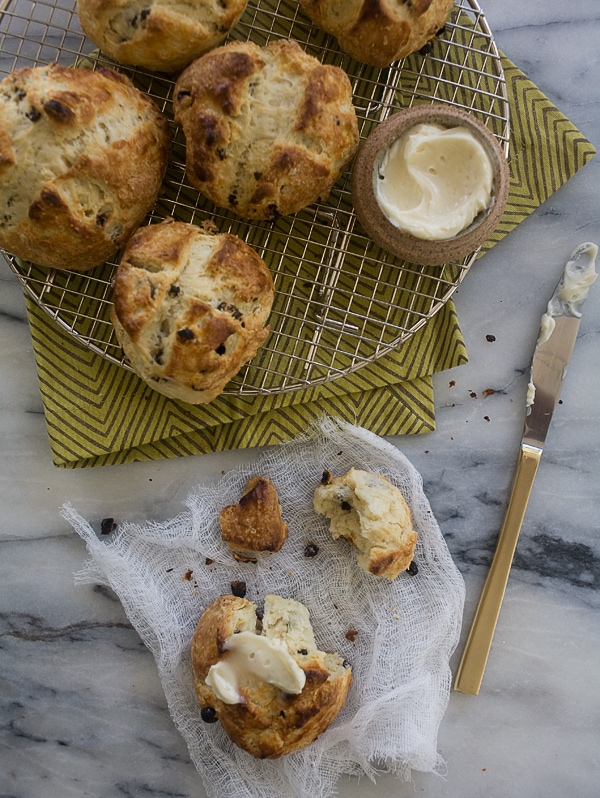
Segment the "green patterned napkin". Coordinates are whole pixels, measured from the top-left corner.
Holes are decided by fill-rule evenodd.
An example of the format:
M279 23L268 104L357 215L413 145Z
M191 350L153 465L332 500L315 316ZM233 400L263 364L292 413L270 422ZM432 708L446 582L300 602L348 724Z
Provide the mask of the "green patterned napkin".
M355 372L330 383L288 393L248 398L224 395L208 405L196 407L168 399L150 389L134 375L83 348L28 299L27 305L50 443L55 464L64 467L85 467L181 456L226 449L269 445L290 439L305 429L311 420L325 412L383 435L431 432L435 427L432 373L465 363L467 358L452 300L403 346ZM516 66L503 57L511 114L511 191L506 211L494 236L483 248L484 252L509 232L594 156L595 148Z

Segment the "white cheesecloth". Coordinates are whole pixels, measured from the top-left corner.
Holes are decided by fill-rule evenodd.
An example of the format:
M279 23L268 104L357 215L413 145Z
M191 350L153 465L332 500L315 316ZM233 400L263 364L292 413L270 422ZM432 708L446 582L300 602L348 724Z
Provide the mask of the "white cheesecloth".
M444 765L436 747L438 728L449 699L451 676L448 661L458 642L464 601L464 582L452 560L423 490L421 476L397 448L364 429L325 416L298 439L265 450L254 462L225 474L217 483L195 488L183 503L187 509L167 522L120 523L113 535L101 537L68 503L61 512L86 543L91 558L75 580L109 586L118 596L132 624L154 656L172 718L185 739L209 798L323 798L333 794L340 774L375 776L383 770L408 780L411 770L429 772ZM258 760L233 745L218 723L203 724L194 690L190 659L190 642L199 617L206 606L219 595L231 592L231 581L246 581L248 598L261 606L266 593L273 593L303 602L309 610L318 648L337 652L352 664L353 682L345 707L327 731L308 747L276 760ZM328 520L314 512L312 498L324 470L339 475L354 467L383 474L402 491L411 510L418 540L415 556L418 574L401 573L393 582L366 574L356 564L355 551L344 541L332 541ZM280 552L259 556L257 564L236 562L221 538L218 513L226 505L236 503L251 475L267 476L275 484L290 534ZM319 546L315 557L304 555L308 542Z

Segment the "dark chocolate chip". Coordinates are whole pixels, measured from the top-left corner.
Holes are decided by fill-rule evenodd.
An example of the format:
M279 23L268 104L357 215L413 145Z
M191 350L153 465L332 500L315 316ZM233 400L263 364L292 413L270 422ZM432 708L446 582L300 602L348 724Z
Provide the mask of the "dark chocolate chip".
M217 715L216 710L212 707L207 706L202 708L200 714L203 721L207 723L215 723L218 719Z
M219 355L224 355L226 352L226 348L224 344L220 344L216 349L215 352Z
M112 517L108 517L101 520L101 534L106 535L111 534L117 527L117 525Z
M104 213L98 213L96 216L96 225L100 227L103 227L108 217L108 214Z
M186 97L190 97L192 93L188 90L182 90L178 92L177 96L177 100L180 101Z
M231 591L233 595L237 597L244 598L247 591L247 587L246 582L242 581L231 581Z
M304 556L309 558L314 557L318 554L319 550L318 545L310 541L305 547L304 552Z
M41 117L41 114L36 108L32 107L25 115L30 121L34 122L38 121Z
M330 484L332 479L332 475L329 471L325 470L322 474L321 480L321 484L326 485Z
M346 511L347 512L351 511L352 509L351 505L347 502L346 501L342 501L341 506L342 510Z
M298 651L297 653L303 656L306 656L308 653L307 649L304 648L299 650Z
M193 331L188 328L183 328L177 331L177 337L181 342L192 341L195 337Z
M159 365L162 365L163 363L164 350L161 348L156 353L154 357L154 361Z
M416 575L418 572L418 567L415 561L413 560L410 564L408 568L406 569L408 574L412 576Z
M172 284L174 285L171 285L168 291L169 296L174 297L178 296L181 290L181 289L178 285Z

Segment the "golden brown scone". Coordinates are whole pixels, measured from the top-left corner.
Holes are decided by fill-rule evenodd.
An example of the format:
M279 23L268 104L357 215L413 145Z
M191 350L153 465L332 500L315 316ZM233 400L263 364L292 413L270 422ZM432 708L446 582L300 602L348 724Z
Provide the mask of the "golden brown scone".
M341 49L359 61L379 67L384 67L399 59L419 50L434 38L436 34L445 24L455 0L299 0L301 6L317 27L335 36Z
M181 222L166 221L141 228L128 242L115 276L113 321L117 336L133 368L152 388L170 397L194 404L211 402L245 363L253 357L269 335L268 319L274 296L273 282L267 266L252 248L236 236L229 234L208 233L194 225Z
M411 513L401 492L383 476L365 471L352 468L344 475L333 478L329 472L324 472L321 484L315 489L314 500L315 511L330 518L330 530L334 539L344 538L359 550L357 561L360 567L368 573L393 579L411 565L417 540L417 533L413 529Z
M221 43L240 18L247 5L247 0L148 0L77 0L77 10L82 30L100 49L120 63L140 66L150 70L173 72L181 70L199 56Z
M115 253L142 221L156 200L167 164L169 133L166 120L153 101L136 89L126 77L107 69L68 68L52 64L44 67L18 69L0 83L0 246L17 256L45 267L86 270L103 263Z
M204 55L189 66L178 79L174 92L174 118L183 128L186 139L187 176L191 184L218 206L231 209L240 216L253 219L271 219L296 212L320 199L325 200L358 146L358 128L350 81L340 68L323 65L292 40L276 40L262 48L251 42L233 42Z
M201 708L201 717L208 722L218 719L232 741L255 757L274 759L304 747L314 741L335 719L344 705L352 679L350 665L337 654L320 652L316 646L307 608L301 603L270 594L265 597L262 621L256 617L256 604L229 594L219 597L207 608L200 619L193 637L191 653L196 691ZM242 672L237 683L238 703L224 703L205 681L212 666L231 657L233 652L226 650L229 637L247 631L265 638L286 651L304 674L306 681L300 694L287 693L272 684Z
M267 477L256 476L248 480L245 491L238 503L227 506L221 510L220 519L222 538L234 552L246 553L263 552L275 552L280 550L288 536L288 526L282 517L282 511L275 487Z

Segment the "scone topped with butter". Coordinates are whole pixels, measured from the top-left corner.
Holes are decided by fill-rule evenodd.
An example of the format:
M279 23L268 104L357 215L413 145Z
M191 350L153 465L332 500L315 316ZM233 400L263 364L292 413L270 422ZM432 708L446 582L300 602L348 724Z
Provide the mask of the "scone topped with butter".
M294 213L319 200L326 200L335 181L339 178L358 146L358 124L352 100L352 89L348 75L337 67L322 64L292 40L274 40L262 48L251 42L234 42L211 51L195 61L180 75L174 90L174 113L185 134L187 174L189 182L217 206L230 209L243 218L267 220Z
M307 608L300 602L270 594L265 597L262 619L257 618L257 606L246 599L224 594L208 606L200 618L193 637L191 653L196 693L201 707L201 717L206 722L219 721L233 742L258 759L274 759L307 746L329 726L344 706L352 678L350 665L337 654L318 651Z
M413 527L411 512L400 490L381 475L358 469L352 468L346 474L333 478L329 471L324 472L322 479L314 494L315 511L330 518L330 531L334 539L343 538L358 549L357 562L363 570L374 575L393 579L411 566L418 535Z

